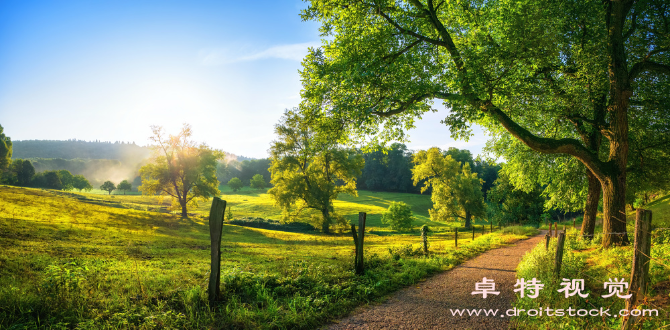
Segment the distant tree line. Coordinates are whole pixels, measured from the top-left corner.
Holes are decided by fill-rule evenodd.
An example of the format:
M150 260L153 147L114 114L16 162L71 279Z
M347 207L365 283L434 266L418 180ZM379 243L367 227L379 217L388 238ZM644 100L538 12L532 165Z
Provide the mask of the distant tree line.
M35 168L29 160L14 159L8 167L2 174L0 180L2 184L30 187L44 188L60 190L69 190L76 189L80 191L85 190L91 190L92 187L88 180L82 175L74 175L67 170L49 170L41 172L36 172Z
M35 158L88 159L115 159L125 162L138 163L145 159L149 156L151 151L149 148L136 145L134 142L130 143L117 141L115 142L92 142L77 140L21 140L17 141L13 141L13 157L22 159Z

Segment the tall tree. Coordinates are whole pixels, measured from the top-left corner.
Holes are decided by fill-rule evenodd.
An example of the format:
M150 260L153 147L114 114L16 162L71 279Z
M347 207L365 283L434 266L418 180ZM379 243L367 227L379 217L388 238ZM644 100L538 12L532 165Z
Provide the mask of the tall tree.
M139 170L142 177L142 185L138 188L143 194L169 196L173 198L173 205L181 208L181 214L184 218L188 217L187 206L195 202L196 198L206 199L221 194L218 189L219 183L216 177L217 161L225 156L221 151L213 150L204 144L198 145L190 139L192 134L190 125L184 124L179 134L166 136L161 126L152 126L153 134L151 139L154 143L154 154L149 164L144 166Z
M357 196L356 185L356 179L361 173L364 163L362 156L335 143L328 133L333 131L329 129L315 129L316 124L307 122L294 110L287 110L275 128L277 140L273 142L270 151L272 160L270 169L273 187L268 192L282 209L286 217L300 213L303 209L308 208L321 212L320 226L324 233L329 233L334 216L333 202L341 192Z
M654 76L654 84L667 84L670 65L668 42L670 27L666 22L670 15L667 1L624 0L620 1L569 1L549 2L537 0L515 1L449 1L415 0L404 2L385 0L358 2L339 0L312 0L302 18L319 20L324 38L324 48L312 49L303 63L303 100L345 124L357 137L373 135L372 140L404 139L404 130L413 126L414 119L431 109L432 100L441 100L452 110L444 122L450 126L455 137L467 137L470 123L502 128L536 152L551 154L566 154L579 160L600 182L603 193L603 245L628 244L625 219L625 200L630 98L636 93L636 80L645 75ZM597 130L606 140L607 155L603 158L578 136L582 133ZM593 107L595 100L601 101L602 107Z
M472 173L468 162L461 163L453 159L451 155L446 155L437 148L432 148L426 151L422 150L415 154L414 159L413 178L416 185L424 179L426 184L422 188L422 192L432 187L431 199L433 203L433 207L429 212L432 221L447 221L457 219L463 219L466 229L471 226L472 218L483 217L485 213L485 208L481 186L483 181L477 177L477 173Z
M17 181L19 185L24 186L29 186L35 174L35 169L32 164L29 160L24 160L18 164L21 165L17 165L16 172Z
M11 139L4 134L4 129L0 124L0 171L3 171L7 169L11 163L12 153L12 143Z

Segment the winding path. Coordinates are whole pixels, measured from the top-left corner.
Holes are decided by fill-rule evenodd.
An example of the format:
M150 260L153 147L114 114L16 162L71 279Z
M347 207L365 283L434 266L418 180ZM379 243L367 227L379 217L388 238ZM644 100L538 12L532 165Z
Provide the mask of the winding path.
M515 269L524 254L535 246L545 237L541 234L525 240L518 241L512 245L488 251L448 271L441 273L413 286L398 291L382 304L363 307L348 317L326 327L328 329L471 329L509 329L509 317L501 316L511 305L514 300ZM471 292L475 290L475 283L481 282L483 277L494 280L499 295L490 295L484 300L481 295L472 295ZM450 309L500 309L497 316L468 316L453 316Z

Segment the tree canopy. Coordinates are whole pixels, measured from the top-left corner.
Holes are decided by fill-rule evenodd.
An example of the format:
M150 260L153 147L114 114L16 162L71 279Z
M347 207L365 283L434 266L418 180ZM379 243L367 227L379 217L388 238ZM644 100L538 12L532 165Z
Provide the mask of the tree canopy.
M433 203L433 207L429 212L432 221L452 221L456 219L463 219L466 227L470 227L472 217L485 217L485 208L481 186L483 181L477 177L477 173L472 173L468 162L461 163L453 159L451 155L446 155L438 148L432 148L426 151L422 150L415 154L414 159L413 178L416 185L424 179L426 184L422 188L422 192L432 187L431 199Z
M221 194L218 189L219 183L216 177L217 161L223 159L224 155L222 151L213 150L204 144L198 145L191 140L192 132L190 125L184 124L179 134L166 136L161 126L152 126L153 134L151 139L154 143L154 153L149 164L143 166L140 170L142 178L142 185L138 188L143 194L169 196L173 199L173 206L180 208L182 217L188 217L187 205L195 203L197 197L205 199Z
M239 191L243 187L243 183L239 178L235 177L228 181L227 185L235 192Z
M303 64L303 108L322 117L331 117L341 123L349 141L375 141L403 140L406 132L423 113L431 110L433 100L441 100L451 111L442 122L450 127L453 137L468 138L472 122L494 129L503 129L537 153L570 155L586 166L601 184L603 192L603 230L613 235L605 235L602 245L627 244L625 213L626 172L628 164L629 107L633 99L642 92L639 82L648 78L652 85L667 84L670 71L668 52L668 7L666 1L571 1L549 2L537 0L515 1L445 1L421 0L402 2L387 0L355 2L340 0L312 0L302 18L320 21L324 47L311 50ZM607 153L601 156L584 137L596 131L606 140Z
M364 163L363 157L352 150L343 148L339 145L329 136L323 136L330 130L314 128L316 124L307 122L296 110L287 110L275 128L276 138L271 147L271 170L273 187L268 192L283 211L286 218L299 214L303 209L308 208L321 212L320 225L322 231L328 233L334 216L333 202L340 193L346 193L356 196L356 179L361 173Z
M100 187L100 189L104 191L108 191L108 193L110 196L112 191L117 189L116 185L113 182L109 181L105 181Z
M260 174L255 174L250 181L250 186L251 188L260 189L264 189L266 185L266 183L263 176Z
M12 155L12 143L11 138L7 137L4 133L4 129L0 124L0 171L3 171L7 169L11 163Z
M117 187L118 190L120 190L124 191L124 196L127 190L128 191L132 190L132 184L127 180L123 180L122 183L121 181Z

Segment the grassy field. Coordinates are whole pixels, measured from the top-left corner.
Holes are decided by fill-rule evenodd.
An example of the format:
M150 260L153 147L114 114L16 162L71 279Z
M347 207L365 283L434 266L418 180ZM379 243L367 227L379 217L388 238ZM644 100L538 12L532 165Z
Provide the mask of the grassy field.
M426 196L362 192L358 198L347 197L337 201L336 208L351 218L361 210L371 213L366 242L366 274L358 276L353 273L353 246L351 237L344 235L325 235L318 233L293 233L224 225L222 242L223 262L222 289L224 300L212 306L208 305L206 291L209 267L209 230L204 216L209 205L203 202L189 219L181 219L174 214L158 212L165 209L153 197L69 193L56 191L0 186L0 328L18 329L43 328L84 329L113 328L149 329L160 328L188 329L211 328L222 329L247 328L288 329L301 328L310 329L343 315L357 306L380 298L398 288L412 284L436 272L447 269L479 253L525 236L500 232L480 236L474 239L462 237L456 250L451 239L438 232L429 237L431 254L424 256L419 249L420 237L415 233L394 234L380 225L378 215L391 200L403 200L414 206L420 223L429 223L426 212L429 202ZM225 190L223 198L231 203L235 217L250 216L278 218L278 213L265 193L250 191L234 194Z
M577 279L585 279L586 291L591 293L587 300L576 296L567 298L555 291L561 288L560 281L556 281L553 271L555 244L556 240L552 240L549 250L545 250L544 244L541 244L524 257L518 268L517 277L526 279L535 278L547 284L537 299L519 298L515 306L526 310L540 307L586 309L603 307L610 309L613 316L624 307L624 300L616 298L602 298L602 294L607 294L603 284L611 278L630 280L633 251L632 246L601 249L601 240L602 224L596 227L596 238L591 242L580 239L577 229L569 229L566 241L566 251L560 278ZM649 285L650 291L640 309L655 309L659 311L659 316L643 318L643 324L639 329L653 329L670 328L670 229L670 194L648 204L644 208L652 211L652 238ZM613 317L525 317L516 317L517 327L532 329L620 329L620 319ZM634 236L635 210L627 213L629 238L633 244Z

